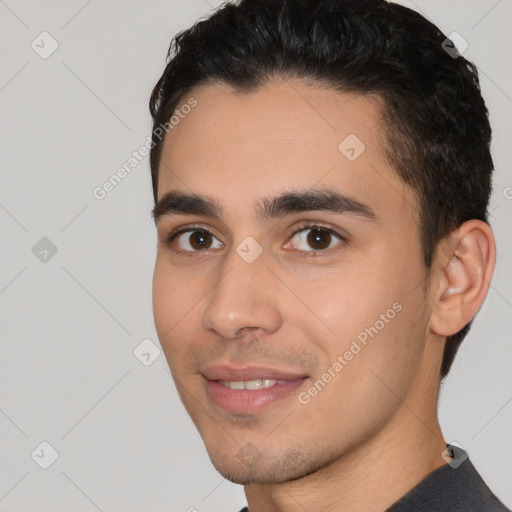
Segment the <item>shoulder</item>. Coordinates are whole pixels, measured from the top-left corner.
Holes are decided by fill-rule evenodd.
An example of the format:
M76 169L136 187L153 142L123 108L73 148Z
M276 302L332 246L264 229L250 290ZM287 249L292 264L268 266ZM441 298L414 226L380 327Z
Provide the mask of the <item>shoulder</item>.
M469 459L467 457L462 464L455 468L448 464L434 471L404 496L389 508L385 512L418 512L427 510L435 512L510 512L491 491Z

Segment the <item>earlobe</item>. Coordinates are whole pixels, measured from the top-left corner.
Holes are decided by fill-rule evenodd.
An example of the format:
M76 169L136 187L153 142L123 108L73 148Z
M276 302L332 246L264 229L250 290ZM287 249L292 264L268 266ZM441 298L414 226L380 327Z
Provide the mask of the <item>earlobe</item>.
M489 287L495 263L496 252L494 237L490 226L482 221L471 220L464 223L439 244L435 263L437 270L433 284L432 311L430 321L430 329L435 333L442 336L450 336L456 333L469 323L478 311L483 303Z

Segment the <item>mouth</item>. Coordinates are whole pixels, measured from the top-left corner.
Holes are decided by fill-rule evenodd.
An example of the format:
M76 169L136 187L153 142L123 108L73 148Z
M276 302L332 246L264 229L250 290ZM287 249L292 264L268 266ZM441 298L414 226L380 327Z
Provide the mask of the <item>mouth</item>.
M247 390L252 391L264 388L268 388L276 385L277 384L281 385L286 383L289 381L283 380L270 379L266 379L246 380L235 381L217 380L220 384L228 388L236 390Z
M293 395L297 390L305 384L309 377L303 374L262 367L254 367L236 368L228 366L213 366L205 369L202 373L204 378L206 395L213 404L225 411L238 414L254 414Z

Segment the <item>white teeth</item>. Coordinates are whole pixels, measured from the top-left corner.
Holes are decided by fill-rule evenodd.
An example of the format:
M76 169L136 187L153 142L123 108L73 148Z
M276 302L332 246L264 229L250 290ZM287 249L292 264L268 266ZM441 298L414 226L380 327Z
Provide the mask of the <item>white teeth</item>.
M219 383L226 387L236 390L255 390L263 388L267 388L275 385L279 381L272 379L264 379L262 380L238 381L226 381L220 380Z
M263 383L262 380L254 380L250 381L246 381L242 384L244 384L244 389L251 390L261 389L263 387Z

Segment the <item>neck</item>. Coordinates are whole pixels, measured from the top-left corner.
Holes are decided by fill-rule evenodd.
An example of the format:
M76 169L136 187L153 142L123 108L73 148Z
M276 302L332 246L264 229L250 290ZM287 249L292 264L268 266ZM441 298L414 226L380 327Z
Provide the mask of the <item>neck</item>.
M382 512L409 491L430 473L446 463L441 456L446 446L437 417L438 385L429 400L425 400L425 381L419 378L401 403L396 413L384 428L373 437L350 452L345 454L329 465L301 479L277 484L249 484L244 487L250 512L290 512L304 509L310 512L353 511Z

